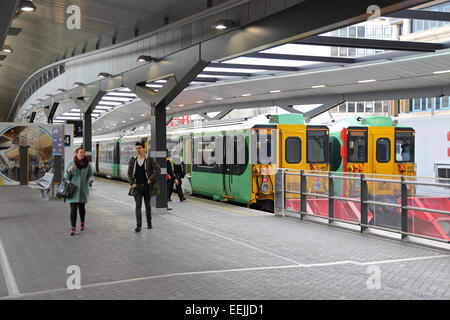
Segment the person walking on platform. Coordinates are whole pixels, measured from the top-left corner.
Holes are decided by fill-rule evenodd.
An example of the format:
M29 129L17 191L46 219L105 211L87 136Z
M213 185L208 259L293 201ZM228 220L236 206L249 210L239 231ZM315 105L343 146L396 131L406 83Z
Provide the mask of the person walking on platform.
M180 201L181 202L187 199L184 196L183 191L181 186L182 182L183 177L184 179L185 173L183 167L184 165L181 159L179 158L178 153L175 152L173 155L173 159L170 159L172 164L171 168L172 172L172 177L174 177L170 180L170 184L168 188L168 200L170 201L173 190L174 184L176 187L177 191ZM168 166L169 168L169 163Z
M89 191L89 186L88 184L92 182L93 175L93 171L88 159L87 160L85 149L81 147L75 150L74 160L69 163L65 171L64 177L76 186L73 196L68 201L70 205L70 214L71 228L70 235L74 235L76 231L77 210L79 211L80 219L80 231L85 230L85 218L86 212L85 205L88 201Z
M136 218L136 227L135 232L140 232L142 225L142 214L141 210L142 206L142 199L144 199L148 229L152 229L151 212L150 200L152 196L159 194L159 187L157 181L157 179L161 171L160 168L154 160L149 156L145 152L143 143L137 141L135 145L137 155L131 158L128 164L128 179L131 186L129 194L130 195L134 196L136 206L135 210Z

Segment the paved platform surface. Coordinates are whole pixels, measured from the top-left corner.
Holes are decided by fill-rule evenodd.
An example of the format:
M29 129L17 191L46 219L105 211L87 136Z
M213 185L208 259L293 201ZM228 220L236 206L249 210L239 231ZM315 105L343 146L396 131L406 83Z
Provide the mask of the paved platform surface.
M39 192L26 186L4 187L0 189L0 238L5 254L0 256L3 271L0 275L0 299L409 299L450 299L450 255L445 252L289 218L283 218L257 211L192 197L181 203L174 197L172 214L153 214L154 229L135 234L134 199L128 196L128 184L96 178L87 209L86 230L69 237L69 205L59 200L45 201L39 197ZM81 272L81 289L67 290L67 267L77 265ZM18 293L11 289L11 283L17 284ZM5 264L10 265L10 272L5 272Z

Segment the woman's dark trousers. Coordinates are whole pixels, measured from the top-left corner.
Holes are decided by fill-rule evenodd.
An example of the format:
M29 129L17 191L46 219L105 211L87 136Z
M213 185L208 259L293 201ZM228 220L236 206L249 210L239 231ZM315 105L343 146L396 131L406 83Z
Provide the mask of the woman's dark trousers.
M74 227L76 226L77 216L77 209L79 210L80 218L81 222L84 223L85 221L86 210L85 209L85 203L70 203L70 214L71 226Z

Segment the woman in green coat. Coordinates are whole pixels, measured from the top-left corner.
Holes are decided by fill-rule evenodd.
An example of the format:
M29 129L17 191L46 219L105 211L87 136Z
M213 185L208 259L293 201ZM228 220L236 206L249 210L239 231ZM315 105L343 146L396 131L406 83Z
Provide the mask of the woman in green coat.
M74 160L69 163L65 171L64 177L76 186L73 196L68 201L70 204L70 212L71 230L70 235L74 235L76 231L77 210L79 211L81 223L80 224L80 231L85 230L85 213L86 215L85 204L87 203L89 194L89 184L92 180L93 172L89 161L86 157L85 148L81 147L75 150Z

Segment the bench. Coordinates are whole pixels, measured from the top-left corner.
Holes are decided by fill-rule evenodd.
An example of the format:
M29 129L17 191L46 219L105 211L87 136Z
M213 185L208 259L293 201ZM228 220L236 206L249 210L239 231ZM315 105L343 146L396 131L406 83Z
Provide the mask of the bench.
M30 184L29 187L36 189L41 191L41 197L47 200L49 200L50 189L52 185L53 181L53 174L49 172L47 172L43 177L37 180L36 180L34 184Z

